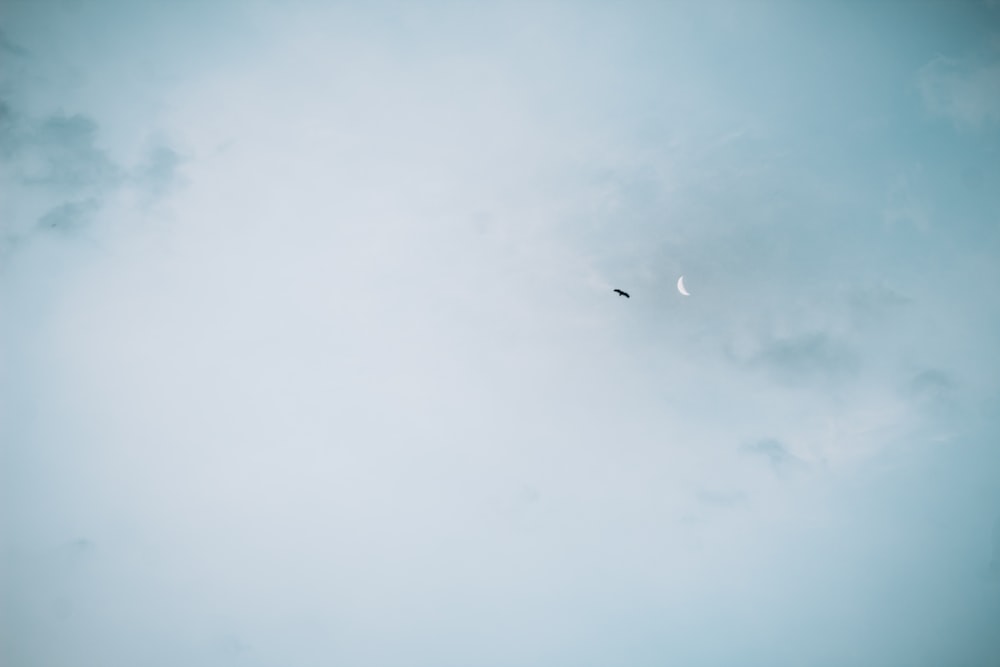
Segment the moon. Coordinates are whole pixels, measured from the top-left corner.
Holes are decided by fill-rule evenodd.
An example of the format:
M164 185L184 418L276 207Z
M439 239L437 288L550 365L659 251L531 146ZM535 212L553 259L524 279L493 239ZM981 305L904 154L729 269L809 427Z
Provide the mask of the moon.
M686 289L684 283L684 276L682 275L679 279L677 283L677 288L680 293L685 296L690 296L690 293Z

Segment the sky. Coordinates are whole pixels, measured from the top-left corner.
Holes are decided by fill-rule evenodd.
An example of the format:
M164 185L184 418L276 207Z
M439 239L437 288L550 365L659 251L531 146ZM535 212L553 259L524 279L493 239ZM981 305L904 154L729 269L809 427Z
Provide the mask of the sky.
M994 1L919 2L443 2L6 0L0 7L0 659L11 667L241 666L452 667L662 666L995 667L1000 664L1000 43L1000 4Z

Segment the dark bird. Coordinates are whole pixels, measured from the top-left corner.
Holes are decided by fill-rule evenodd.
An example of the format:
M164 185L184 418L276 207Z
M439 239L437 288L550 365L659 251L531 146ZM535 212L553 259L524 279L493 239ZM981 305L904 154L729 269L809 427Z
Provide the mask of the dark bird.
M630 295L626 292L617 288L613 290L613 291L618 294L627 298L630 298Z

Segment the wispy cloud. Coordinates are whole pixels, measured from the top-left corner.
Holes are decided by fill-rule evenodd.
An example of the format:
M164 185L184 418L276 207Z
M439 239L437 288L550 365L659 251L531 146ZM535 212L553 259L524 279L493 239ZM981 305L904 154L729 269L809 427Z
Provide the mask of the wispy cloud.
M38 126L30 129L20 143L21 155L21 177L26 184L50 186L72 192L90 188L97 189L112 186L118 183L121 177L121 170L97 143L98 125L93 119L81 114L68 115L56 114L44 119Z
M28 55L27 50L20 46L14 41L9 38L5 32L0 31L0 52L4 53L8 56L23 57Z
M98 144L98 123L83 114L68 115L57 113L38 119L19 113L4 101L0 110L0 183L12 196L0 205L4 212L1 223L7 241L25 236L38 227L63 230L79 229L94 218L108 194L122 185L123 170Z
M767 335L745 341L739 349L729 345L727 354L737 364L751 370L762 370L779 382L795 385L819 383L823 384L854 376L861 367L861 357L847 341L825 330L786 335Z
M162 138L154 143L136 165L131 167L115 160L102 146L100 126L96 120L84 114L55 113L39 118L18 112L9 101L0 100L0 183L12 196L0 204L3 215L0 221L5 239L5 253L29 239L32 232L41 229L68 234L81 232L97 223L107 202L117 194L131 190L147 205L161 201L172 192L180 181L180 169L186 160Z
M912 299L885 284L881 284L873 286L860 286L852 290L848 296L853 324L858 327L863 327L882 322L888 317L912 303Z
M743 445L741 449L746 453L764 458L776 472L781 472L804 465L803 461L792 453L786 444L777 439L771 438L766 438Z
M950 120L956 127L967 130L987 129L1000 121L1000 56L994 56L985 60L970 57L960 58L938 56L926 64L918 73L918 87L925 106L931 114Z
M70 233L83 229L89 224L100 207L99 202L95 199L88 199L59 205L50 210L39 218L38 226L45 229L62 233Z
M185 163L185 158L171 147L162 144L154 147L149 150L143 162L130 172L131 181L140 188L153 200L161 198L169 194L178 183L180 167Z
M941 398L955 387L955 382L951 374L939 369L932 368L920 372L911 378L907 385L907 392L913 396L935 400Z

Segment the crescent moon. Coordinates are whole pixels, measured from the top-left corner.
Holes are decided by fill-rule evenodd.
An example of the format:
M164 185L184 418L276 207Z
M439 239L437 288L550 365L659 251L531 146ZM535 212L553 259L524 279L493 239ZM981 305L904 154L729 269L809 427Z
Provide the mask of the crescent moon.
M686 289L684 283L684 276L681 276L677 283L677 288L680 293L685 296L690 296L690 293Z

